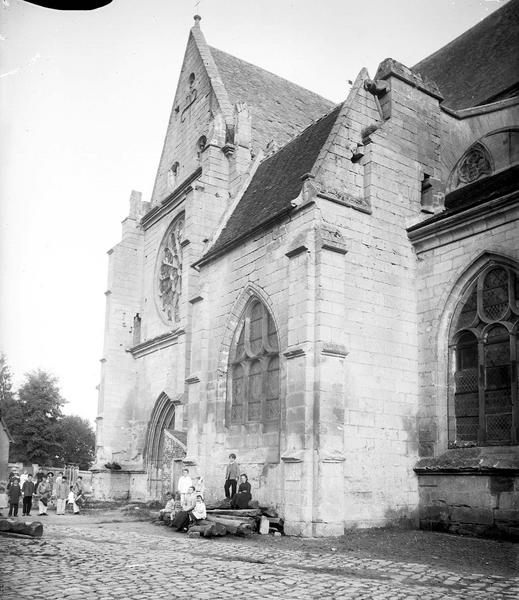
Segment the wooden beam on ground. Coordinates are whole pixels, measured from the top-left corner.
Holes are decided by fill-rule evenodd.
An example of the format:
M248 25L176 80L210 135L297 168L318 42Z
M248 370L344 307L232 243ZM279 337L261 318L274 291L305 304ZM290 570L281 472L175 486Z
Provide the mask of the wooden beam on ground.
M21 535L31 537L41 537L43 533L43 524L38 521L19 521L7 518L0 518L0 531L1 533Z

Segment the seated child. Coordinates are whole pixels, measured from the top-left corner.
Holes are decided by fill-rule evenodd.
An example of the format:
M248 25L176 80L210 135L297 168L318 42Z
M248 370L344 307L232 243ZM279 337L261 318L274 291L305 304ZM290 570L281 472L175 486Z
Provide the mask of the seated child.
M195 525L201 520L206 519L206 507L203 498L202 494L197 494L196 498L196 502L194 506L190 512L190 523Z
M180 493L176 492L175 495L173 505L173 509L170 514L169 521L168 525L171 526L174 518L182 509L182 507Z
M167 492L165 496L166 496L166 503L163 509L160 509L159 514L159 520L167 520L167 519L173 508L173 501L171 492Z

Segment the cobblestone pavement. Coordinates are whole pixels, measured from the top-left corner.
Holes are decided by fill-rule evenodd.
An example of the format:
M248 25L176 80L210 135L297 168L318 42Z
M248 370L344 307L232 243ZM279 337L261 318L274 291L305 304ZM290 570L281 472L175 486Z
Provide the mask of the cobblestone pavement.
M191 538L145 523L135 527L107 522L101 524L70 516L67 520L45 522L44 536L39 541L0 536L0 599L11 600L23 598L68 599L131 600L168 598L197 599L243 598L254 599L324 599L459 600L510 600L519 598L519 576L510 578L474 573L469 574L435 568L425 564L349 556L345 554L315 553L300 550L247 544L239 540L210 540Z

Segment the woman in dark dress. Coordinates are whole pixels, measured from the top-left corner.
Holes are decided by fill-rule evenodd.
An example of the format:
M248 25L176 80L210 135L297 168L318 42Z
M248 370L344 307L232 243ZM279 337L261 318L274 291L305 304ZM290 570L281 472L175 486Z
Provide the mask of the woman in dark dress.
M231 505L233 508L244 509L248 508L248 502L252 499L251 490L251 485L248 481L248 478L246 474L240 474L240 483L238 488L238 492L232 497L231 501Z

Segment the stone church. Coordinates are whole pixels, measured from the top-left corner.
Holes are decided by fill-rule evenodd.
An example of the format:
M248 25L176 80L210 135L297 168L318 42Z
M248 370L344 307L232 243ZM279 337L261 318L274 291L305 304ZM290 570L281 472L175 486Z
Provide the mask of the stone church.
M189 37L151 200L133 191L120 242L110 250L104 345L97 424L97 463L93 469L96 495L107 498L158 499L174 487L183 465L204 478L209 499L223 498L225 466L232 451L252 485L253 498L279 509L287 533L314 536L342 534L346 528L396 524L489 534L517 535L519 531L519 410L517 365L519 330L519 0L512 0L477 25L412 68L391 59L382 60L374 76L361 69L346 99L338 105L275 75L206 44L197 15Z

